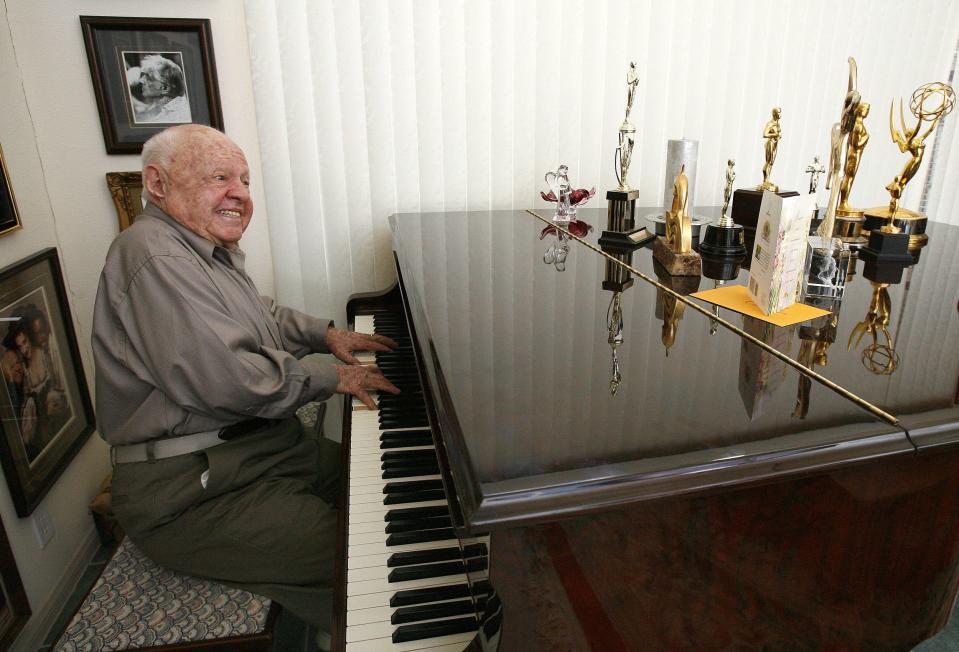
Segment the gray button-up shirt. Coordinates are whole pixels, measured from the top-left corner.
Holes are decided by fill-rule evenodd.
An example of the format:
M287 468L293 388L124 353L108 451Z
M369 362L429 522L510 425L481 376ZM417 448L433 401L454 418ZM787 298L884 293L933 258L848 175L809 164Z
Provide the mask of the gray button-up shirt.
M339 377L333 365L304 355L313 352L328 352L324 339L331 320L313 318L260 296L244 269L244 252L218 246L183 227L151 203L141 216L112 243L102 272L95 306L92 341L96 371L96 401L99 432L112 445L136 443L156 438L211 430L255 416L278 418L290 416L305 402L329 398L335 390Z

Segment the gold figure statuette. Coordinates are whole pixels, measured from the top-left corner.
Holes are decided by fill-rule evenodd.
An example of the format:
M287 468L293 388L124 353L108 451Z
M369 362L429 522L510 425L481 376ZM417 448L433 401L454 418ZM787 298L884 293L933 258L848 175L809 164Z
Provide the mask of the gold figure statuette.
M889 232L899 231L893 224L902 194L907 184L915 175L921 164L925 148L925 140L933 131L941 119L951 112L955 103L955 93L950 85L940 82L924 84L916 90L911 97L910 106L911 113L918 120L913 128L906 127L901 98L899 103L900 123L901 131L894 126L893 118L894 100L890 106L890 117L889 121L890 133L894 142L903 153L909 152L910 157L901 171L886 188L891 197L888 209L888 224L881 230ZM920 134L924 122L929 123L929 127Z
M734 224L732 218L727 215L727 211L733 191L733 183L736 177L734 159L727 160L726 183L724 190L724 196L719 227L724 228L732 228Z
M633 148L635 140L635 128L629 121L637 87L639 82L635 62L631 62L627 75L627 100L624 120L619 129L618 146L615 152L615 173L619 185L618 189L622 191L630 190L627 178Z
M861 217L864 212L853 207L849 204L849 197L861 160L863 151L870 138L863 121L869 114L870 104L861 101L853 111L854 119L853 126L847 138L846 145L846 155L842 179L839 191L839 205L837 209L837 215L844 217Z
M781 110L778 106L772 109L772 117L767 123L764 128L763 137L766 141L765 146L765 163L763 167L763 181L757 188L757 190L769 190L774 192L778 192L778 186L770 181L771 171L776 158L779 141L782 135L780 122Z
M689 253L692 249L692 232L691 219L687 211L688 191L688 179L684 173L685 165L683 165L679 174L674 181L672 202L670 211L665 215L666 241L669 249L676 253Z

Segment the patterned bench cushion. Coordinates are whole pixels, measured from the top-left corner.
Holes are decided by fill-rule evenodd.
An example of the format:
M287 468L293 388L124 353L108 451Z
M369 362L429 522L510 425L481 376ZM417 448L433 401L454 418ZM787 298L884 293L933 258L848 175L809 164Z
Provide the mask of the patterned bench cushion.
M98 652L102 650L124 650L192 642L262 633L266 625L271 600L238 589L230 588L215 582L180 574L164 569L149 559L126 538L121 544L57 643L53 647L54 652Z

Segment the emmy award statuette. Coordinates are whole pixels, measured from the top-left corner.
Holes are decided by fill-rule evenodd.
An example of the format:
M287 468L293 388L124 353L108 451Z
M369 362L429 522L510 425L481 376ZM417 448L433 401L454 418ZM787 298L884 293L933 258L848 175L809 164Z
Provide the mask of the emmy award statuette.
M955 104L955 93L950 85L940 82L924 84L911 95L910 110L917 121L912 128L907 127L901 98L899 104L899 129L895 126L893 117L894 101L890 106L889 128L892 139L902 152L910 155L902 170L886 187L891 197L888 206L867 209L864 213L863 233L869 232L869 244L860 252L860 257L866 260L905 261L913 259L908 249L918 249L926 244L928 237L925 232L927 216L901 207L899 203L906 185L914 177L922 163L927 138L945 116L951 112ZM929 125L923 132L924 123Z

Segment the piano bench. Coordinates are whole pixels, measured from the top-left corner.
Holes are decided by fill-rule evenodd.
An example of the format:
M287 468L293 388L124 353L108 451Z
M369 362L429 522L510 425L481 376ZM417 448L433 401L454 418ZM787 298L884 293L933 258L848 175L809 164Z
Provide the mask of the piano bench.
M124 650L178 652L198 650L211 651L250 652L270 649L280 607L266 598L214 582L166 570L149 559L125 538L51 650L55 652L91 652Z

